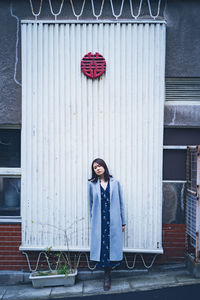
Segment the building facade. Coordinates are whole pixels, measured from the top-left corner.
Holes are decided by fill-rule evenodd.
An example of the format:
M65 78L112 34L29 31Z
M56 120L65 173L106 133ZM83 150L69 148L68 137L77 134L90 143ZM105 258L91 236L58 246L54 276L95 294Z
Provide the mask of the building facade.
M92 160L99 156L106 160L113 175L119 179L123 187L127 219L127 228L124 238L124 253L128 262L132 262L134 254L140 254L149 265L157 254L155 263L184 263L185 245L185 205L186 157L187 145L200 145L200 63L198 53L200 45L198 15L200 5L198 1L132 1L71 1L24 1L10 2L2 1L0 5L1 22L0 61L1 65L0 124L0 230L1 237L0 256L0 270L27 270L28 266L23 251L27 252L33 264L38 253L48 247L54 250L67 250L62 230L68 227L73 229L69 234L69 246L72 253L89 252L90 227L88 215L87 192L87 180L90 176L90 165ZM97 78L88 78L81 70L81 58L90 53L99 53L104 57L106 64L106 71ZM80 267L86 267L86 259L82 257ZM137 264L142 262L138 257Z

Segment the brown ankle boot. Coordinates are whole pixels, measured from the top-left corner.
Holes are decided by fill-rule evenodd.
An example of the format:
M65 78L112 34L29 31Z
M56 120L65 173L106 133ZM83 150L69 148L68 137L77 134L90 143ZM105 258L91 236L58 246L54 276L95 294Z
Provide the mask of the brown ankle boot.
M108 291L110 289L111 283L111 276L110 272L111 274L110 270L105 270L104 273L104 291Z

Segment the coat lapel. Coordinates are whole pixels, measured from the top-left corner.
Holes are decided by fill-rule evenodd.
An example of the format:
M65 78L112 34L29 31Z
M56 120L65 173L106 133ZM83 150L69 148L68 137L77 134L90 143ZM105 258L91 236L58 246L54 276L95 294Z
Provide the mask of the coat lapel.
M110 179L110 202L112 198L112 193L114 180L111 176Z
M98 177L98 181L96 183L96 188L98 196L99 201L101 204L101 195L100 184L100 180Z

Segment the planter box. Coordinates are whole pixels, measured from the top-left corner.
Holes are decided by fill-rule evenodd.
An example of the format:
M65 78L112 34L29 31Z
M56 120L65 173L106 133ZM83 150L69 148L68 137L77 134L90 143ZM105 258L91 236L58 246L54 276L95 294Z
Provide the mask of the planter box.
M73 286L75 283L75 278L77 274L77 269L75 273L69 273L67 277L64 275L56 275L38 276L34 276L34 274L31 274L29 277L30 280L32 280L32 284L34 288L40 288L50 286Z

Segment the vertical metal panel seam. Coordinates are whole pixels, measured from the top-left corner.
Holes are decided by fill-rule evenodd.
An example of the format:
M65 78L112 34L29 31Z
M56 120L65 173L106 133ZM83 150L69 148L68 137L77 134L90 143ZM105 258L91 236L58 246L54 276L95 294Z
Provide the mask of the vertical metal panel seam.
M156 48L156 62L157 60L156 67L156 82L160 80L159 79L160 74L158 73L158 69L160 65L160 35L159 26L156 25ZM156 114L158 117L158 121L159 119L160 112L159 107L160 96L159 91L159 85L156 85ZM156 190L160 192L159 185L159 179L160 174L159 165L159 159L158 159L155 160L156 164L156 168L158 173L156 177L156 187L155 185ZM159 145L159 138L160 140L159 131L159 126L157 122L156 127L156 132L155 134L156 144ZM155 211L155 216L156 224L158 224L158 213L157 209ZM158 196L158 192L156 195L156 209L157 207L158 208L159 201ZM156 227L156 241L158 241L158 231ZM158 158L159 158L159 152L158 154Z
M29 112L28 114L30 117L28 121L29 123L27 127L28 133L29 149L27 149L28 152L29 150L32 158L32 142L31 138L32 118L32 112L31 114L32 109L30 109L32 102L32 74L33 73L31 72L29 80L29 91L28 100L30 104L29 107ZM33 210L32 209L32 203L33 205L32 198L32 190L33 192L32 186L30 183L30 181L28 181L29 183L29 189L28 187L29 193L29 216L28 221L30 230L29 235L29 243L31 246L32 242L32 233L34 233L33 225L31 223ZM31 70L32 71L32 26L30 24L28 27L28 35L29 43L28 41L29 49L29 60L28 58L29 63L28 66ZM31 175L31 179L32 177L32 161L28 161L29 171Z
M83 125L84 119L83 121L84 116L83 111L83 103L81 97L83 93L82 85L82 81L80 80L80 85L78 89L77 90L77 111L79 122L79 129L78 127L79 134L78 138L80 142L81 155L78 155L77 162L78 162L77 169L79 170L80 167L80 173L76 175L79 177L80 186L80 189L77 195L77 212L78 220L80 220L83 215L84 211L84 208L82 199L83 191L84 191L83 186L82 177L83 179L83 147L84 149L83 140ZM78 40L77 47L77 62L79 62L80 62L81 58L81 26L79 23L77 30L77 42ZM77 234L78 238L76 247L80 244L83 244L83 223L82 221L78 221L76 225L77 229ZM80 65L77 63L77 74L80 79Z
M43 133L42 119L43 111L43 98L41 97L42 91L42 83L43 85L42 79L43 75L42 72L43 68L40 67L43 65L42 60L43 49L42 40L42 27L40 23L37 28L38 34L38 45L37 49L38 57L37 61L38 79L38 85L37 83L38 89L37 101L38 113L38 126L37 133L38 131L37 156L37 180L38 178L37 184L38 186L37 193L38 211L38 220L41 220L44 209L42 193L43 181L43 177L41 176L42 168L42 158L40 152L41 151L43 151L43 146L42 142L43 138L42 139ZM39 244L43 243L41 238L42 234L39 229L39 233L37 236L37 243Z
M140 195L141 203L139 207L138 214L138 219L140 220L142 219L143 203L143 191L142 172L143 162L142 160L143 156L142 154L144 150L143 147L143 126L142 122L143 110L143 24L140 24L138 30L138 51L139 49L138 57L138 72L139 84L138 88L139 92L138 97L139 106L138 115L139 116L138 131L139 135L138 136L138 145L139 143L138 151L137 155L138 155L139 166L138 171L138 176L139 182L138 181L139 190L138 188L139 193L138 198L138 200ZM142 236L143 236L142 226L139 226L139 233L137 237L139 241L138 243L140 247L143 242ZM141 55L139 55L140 52Z
M88 117L87 112L88 114L87 105L87 99L86 95L87 91L87 87L86 76L82 76L84 75L82 73L81 76L83 91L82 90L84 102L83 103L83 111L84 115L83 122L83 132L85 133L83 138L83 145L84 149L83 156L83 163L84 161L83 168L83 176L82 181L84 192L83 198L85 197L87 200L87 182L85 182L85 178L87 178L88 180L87 167L89 163L87 155L88 155ZM89 236L89 223L87 219L88 215L88 201L86 201L84 205L84 209L83 214L84 218L83 223L83 228L87 228L83 231L83 236L84 248L89 242L88 238ZM83 31L81 35L81 54L86 53L86 24L84 24L83 27Z
M166 44L165 45L166 35L166 26L167 25L163 24L161 25L160 25L162 29L162 33L161 46L162 47L161 52L161 88L162 86L161 97L163 102L162 109L162 113L161 117L160 124L163 124L161 133L162 135L162 141L163 141L164 129L164 110L165 92L165 62L166 48L165 50ZM160 203L160 207L159 208L161 212L162 210L162 196L163 198L162 191L162 175L163 157L163 142L162 143L160 152L161 168L161 186L160 199L161 199ZM162 213L160 216L160 226L162 226ZM162 244L162 230L160 233L160 238ZM159 246L162 247L162 245Z
M22 168L21 185L22 189L21 196L21 205L20 203L22 222L22 244L23 246L25 239L26 241L26 232L27 212L28 212L27 205L27 201L22 201L25 199L27 192L26 186L27 188L27 186L24 181L26 177L27 172L26 167L27 166L26 162L26 158L27 152L26 155L21 155L21 170ZM25 81L27 77L26 67L27 67L27 47L26 34L27 36L26 29L27 29L26 25L22 25L21 31L22 33L22 58L23 56L22 65L22 82L26 83L25 82ZM21 137L21 141L22 149L25 147L26 135L27 112L27 108L26 101L24 101L22 107L22 124ZM22 88L22 96L25 100L27 97L27 88L26 90L27 85L23 83ZM23 44L24 41L24 46Z
M50 174L49 163L49 125L50 127L49 120L49 107L50 109L49 102L49 65L48 61L49 57L49 50L48 52L49 44L49 28L48 24L45 24L43 29L44 39L43 38L44 44L44 68L43 77L44 83L42 96L42 100L44 103L44 107L48 109L47 110L46 114L44 114L43 119L44 131L44 135L45 135L43 143L44 143L43 156L42 155L43 161L43 172L42 174L44 178L44 191L43 195L44 199L44 208L43 219L44 223L48 224L49 220L49 207L50 203L49 203L51 200L49 196L49 177L47 177L45 172L47 172L47 174ZM48 244L48 239L47 234L44 234L44 236L43 240L44 244ZM44 225L44 231L48 231L47 225Z
M154 121L154 117L152 120L150 115L154 115L154 88L153 90L154 82L154 76L152 75L154 72L154 59L153 61L154 55L154 28L155 27L150 24L150 37L151 37L149 41L150 43L149 52L150 50L150 55L149 59L150 61L149 74L148 74L150 79L149 86L150 90L149 91L149 102L150 114L149 118L150 126L150 137L154 136L153 135ZM154 180L154 163L150 158L149 160L149 164L151 172L150 177L150 185L149 183L150 189L151 200L150 203L150 215L153 215L153 210L154 206L153 202L154 198L154 186L153 188ZM155 153L154 152L154 142L152 138L149 141L149 157L154 157ZM150 244L152 247L153 243L153 226L151 226L151 233L150 235L151 239ZM150 225L150 219L149 221L149 227Z
M64 235L65 225L65 220L64 222L65 214L66 200L65 198L66 192L65 188L66 184L65 174L65 170L63 166L65 165L66 153L65 143L66 139L64 131L66 115L65 114L65 105L64 88L65 80L64 76L65 72L64 73L65 57L64 32L64 25L60 23L59 28L59 45L60 45L58 53L59 59L59 82L61 82L60 93L60 113L59 128L60 136L59 145L60 143L59 152L59 162L60 178L58 178L59 184L60 195L59 208L59 226L61 230L60 229L59 241L59 245L61 245L65 243L63 235Z
M136 111L137 113L138 109L138 100L137 102L138 96L138 78L137 73L138 75L138 67L137 50L136 46L138 42L138 27L135 23L133 26L133 38L134 54L134 72L135 86L134 99L135 111L132 110L133 114L135 118L135 123L134 121L135 129L135 135L134 139L135 145L135 150L134 154L135 160L135 170L137 170L138 165L137 154L137 149L138 145L137 141L138 139L138 114L134 112ZM138 177L136 176L136 172L135 173L135 184L134 189L133 189L136 201L134 201L135 205L134 206L135 209L133 213L134 213L134 219L133 226L135 229L137 222L137 215L136 211L138 211L138 203L137 199L138 195ZM134 232L133 247L136 245L135 241L136 231L134 228Z

